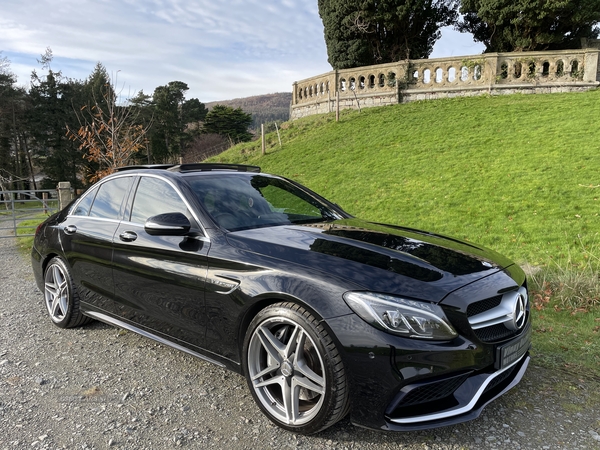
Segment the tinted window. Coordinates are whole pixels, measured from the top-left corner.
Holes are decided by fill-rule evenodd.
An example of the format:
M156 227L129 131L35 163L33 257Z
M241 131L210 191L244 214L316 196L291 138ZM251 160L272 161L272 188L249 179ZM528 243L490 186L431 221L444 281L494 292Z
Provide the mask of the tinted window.
M94 200L95 196L97 192L97 189L90 189L85 193L83 198L79 202L74 210L71 214L78 216L85 216L89 215L90 208Z
M341 216L316 199L287 181L277 178L258 175L251 177L219 174L221 176L201 176L189 181L198 199L221 227L232 231L242 229L289 224L311 223L337 219Z
M293 215L321 218L321 211L315 204L309 203L306 199L302 198L291 192L282 188L282 187L271 184L259 189L263 197L269 202L269 206L272 212L284 212Z
M144 223L148 218L159 214L175 212L180 212L191 219L189 212L185 204L173 187L163 180L151 177L143 177L140 181L136 193L133 205L131 217L131 222Z
M122 203L125 195L127 193L132 177L122 177L105 182L100 187L94 201L90 212L90 216L94 217L112 219L118 220Z

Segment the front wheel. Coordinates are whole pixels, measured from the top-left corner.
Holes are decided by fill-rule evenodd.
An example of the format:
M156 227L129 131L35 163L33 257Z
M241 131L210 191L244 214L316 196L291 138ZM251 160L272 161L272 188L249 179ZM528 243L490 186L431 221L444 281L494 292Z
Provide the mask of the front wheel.
M92 320L80 313L79 304L79 297L73 284L69 268L65 262L59 257L54 257L48 264L44 273L44 293L46 308L53 323L62 328L69 328L82 325Z
M251 392L256 402L269 419L284 429L305 434L315 433L332 425L345 416L348 410L348 383L343 363L336 346L326 330L312 314L297 304L291 303L278 303L261 310L249 325L244 344L244 369Z

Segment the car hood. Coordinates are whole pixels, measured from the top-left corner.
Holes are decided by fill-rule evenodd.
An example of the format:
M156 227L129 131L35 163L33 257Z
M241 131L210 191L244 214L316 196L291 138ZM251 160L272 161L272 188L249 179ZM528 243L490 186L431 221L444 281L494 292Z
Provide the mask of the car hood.
M510 260L491 250L462 241L413 229L373 223L356 219L345 219L327 223L270 227L232 232L227 235L229 243L238 248L302 265L330 277L347 282L351 289L360 289L401 295L438 302L451 292L477 280L488 276L513 264Z

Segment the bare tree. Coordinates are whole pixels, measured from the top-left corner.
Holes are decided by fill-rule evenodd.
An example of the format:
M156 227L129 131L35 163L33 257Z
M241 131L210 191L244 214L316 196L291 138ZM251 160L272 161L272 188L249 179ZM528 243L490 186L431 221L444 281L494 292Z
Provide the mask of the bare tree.
M142 149L146 148L148 142L146 136L151 124L142 125L137 121L139 110L128 105L117 105L118 96L113 87L112 83L107 83L102 94L102 102L95 98L92 107L84 106L78 114L80 126L79 130L68 129L67 135L70 139L79 143L79 149L85 152L84 156L87 160L98 164L98 168L95 172L90 174L90 181L94 182L113 172L119 167L131 164L135 154Z

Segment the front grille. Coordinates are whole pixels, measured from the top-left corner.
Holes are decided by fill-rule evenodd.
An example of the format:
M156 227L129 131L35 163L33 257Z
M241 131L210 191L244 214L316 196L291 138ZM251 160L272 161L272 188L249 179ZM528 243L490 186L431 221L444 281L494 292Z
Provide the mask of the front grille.
M460 376L436 382L429 383L413 389L406 394L399 403L397 407L403 407L430 402L442 399L452 395L457 388L468 378L469 374L468 373Z
M468 306L467 311L467 316L471 317L489 310L499 306L502 300L502 294L497 296L493 297L479 301L473 303Z
M474 334L480 341L488 343L493 343L508 339L517 335L520 333L524 324L529 320L529 306L527 298L527 289L524 284L519 289L472 303L467 307L466 314ZM515 323L517 311L520 311L523 306L526 317L524 322ZM525 303L521 308L518 303L525 298ZM520 329L516 329L519 325Z
M493 342L505 339L517 334L517 332L507 328L502 324L492 326L476 330L473 330L475 334L481 341L486 342Z

